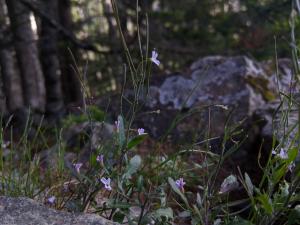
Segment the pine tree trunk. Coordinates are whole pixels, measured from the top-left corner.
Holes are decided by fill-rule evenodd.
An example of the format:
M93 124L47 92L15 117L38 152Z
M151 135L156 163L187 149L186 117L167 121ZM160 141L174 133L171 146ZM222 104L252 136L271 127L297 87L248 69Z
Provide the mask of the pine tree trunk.
M17 0L6 0L6 2L11 23L13 33L15 50L22 80L22 84L24 97L25 105L30 107L35 111L44 112L45 106L45 88L44 79L38 55L37 47L35 38L34 33L31 26L30 17L30 11L21 3Z
M41 61L45 78L46 94L46 114L53 116L58 116L62 114L64 106L63 101L63 97L61 83L61 76L60 65L58 57L57 40L57 32L55 28L51 25L47 19L41 17L41 29L39 47L40 47ZM52 19L57 21L58 17L58 12L57 14L58 6L58 0L41 0L40 3L44 12Z
M75 66L72 54L76 60L78 54L77 51L71 43L65 38L60 38L60 57L62 76L62 84L64 95L65 103L68 104L80 106L83 102L83 97L81 89L81 84L78 75L74 70ZM59 0L59 12L60 22L63 27L71 32L72 32L73 28L73 24L71 12L71 4L70 0Z
M4 95L3 82L3 78L1 75L0 84L0 117L2 121L2 118L5 114L6 116L7 111L6 104L6 96Z
M13 54L14 52L12 48L9 44L9 40L7 37L11 36L6 34L10 33L9 32L9 24L4 0L0 0L0 59L1 74L3 89L3 97L5 97L6 105L8 113L12 113L18 109L22 108L24 106L23 99L22 91L21 82L18 71L15 69L16 65L15 58ZM1 101L0 106L4 103Z

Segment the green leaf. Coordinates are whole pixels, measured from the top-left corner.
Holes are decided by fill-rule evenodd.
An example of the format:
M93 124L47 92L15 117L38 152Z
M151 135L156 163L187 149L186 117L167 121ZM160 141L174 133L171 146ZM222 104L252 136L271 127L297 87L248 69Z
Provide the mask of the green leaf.
M137 184L137 188L138 192L141 192L143 188L144 179L142 175L141 174L138 178Z
M136 136L130 140L128 144L127 145L127 149L130 149L134 147L143 142L143 141L147 136L147 134L143 134Z
M288 161L287 159L288 163L289 163L293 162L293 160L294 162L298 154L298 149L296 148L291 148L290 150L289 148L288 155Z
M119 130L118 137L119 145L121 148L124 147L125 141L126 141L125 132L124 121L122 116L120 115L118 116Z
M226 177L222 183L220 189L219 193L221 194L229 192L235 189L239 186L238 180L237 180L236 176L232 175L231 175L227 177Z
M300 205L296 205L294 209L292 210L288 216L288 225L300 224Z
M273 173L273 178L272 180L274 184L277 184L282 178L286 173L286 166L287 165L284 164L280 165L280 166L276 168L274 175Z
M220 218L219 218L215 220L213 224L214 225L221 225L222 221Z
M107 203L108 207L112 208L123 209L129 209L131 206L132 205L127 202L115 202L115 200L111 199L112 200L108 200Z
M117 182L119 190L121 191L121 193L125 195L125 192L122 185L122 180L121 182L118 178L118 182Z
M245 174L245 181L248 193L252 198L253 194L253 190L254 188L251 180L248 174L246 172Z
M239 217L236 217L236 218L228 223L225 224L229 225L253 225L250 221L243 219Z
M103 111L99 108L97 106L91 105L92 106L88 106L88 110L93 120L101 122L104 121L105 117L105 112Z
M116 212L113 216L113 221L116 222L122 223L124 221L125 215L125 214L120 211Z
M131 179L132 175L136 173L140 166L142 161L141 157L139 155L135 155L130 161L127 167L126 172L123 176L123 180L124 179L126 180Z
M201 222L201 221L198 217L194 216L193 218L192 216L191 225L195 225L204 224L202 223Z
M263 194L257 197L257 198L260 202L263 208L267 213L271 215L273 211L272 201L271 200L267 195L268 194Z
M156 219L165 218L168 220L171 219L171 221L174 217L173 214L173 210L169 207L167 208L161 208L156 210L153 214L153 215Z
M198 206L201 207L202 207L202 199L199 193L197 193L196 201Z
M290 186L289 183L284 180L284 182L280 184L280 196L285 199L287 196L288 198Z
M205 224L202 217L203 217L201 212L198 207L194 204L193 203L193 208L195 213L192 213L196 215L197 215L198 219L196 219L200 222L196 224ZM193 221L193 218L192 219Z
M179 213L178 212L178 216L182 218L187 218L191 216L191 212L189 211L183 211Z
M168 180L169 183L173 191L179 195L184 202L187 207L190 208L189 204L188 203L187 199L184 195L179 189L173 179L169 177Z

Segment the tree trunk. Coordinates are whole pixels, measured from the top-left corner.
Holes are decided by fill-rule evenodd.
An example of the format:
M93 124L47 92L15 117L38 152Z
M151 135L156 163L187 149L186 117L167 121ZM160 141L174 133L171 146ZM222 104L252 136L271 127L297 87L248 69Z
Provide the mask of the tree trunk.
M41 61L45 78L46 94L46 114L53 116L57 116L62 115L63 111L63 97L61 83L61 76L60 65L58 57L57 46L57 32L55 28L51 25L47 19L41 17L41 27L39 47L40 47ZM57 20L58 16L57 12L58 8L58 4L57 0L41 0L40 3L42 7L44 12L48 14L49 18Z
M0 0L0 59L1 74L2 82L4 95L3 93L4 98L5 96L7 111L11 113L24 106L23 101L21 82L18 71L15 68L15 59L13 54L14 52L12 48L8 43L9 43L9 29L8 30L9 24L5 6L5 0ZM4 104L1 101L0 105Z
M78 76L73 68L75 68L74 62L72 54L76 60L78 54L77 51L71 43L65 38L61 38L60 49L60 57L62 76L62 85L64 94L65 104L75 104L78 106L82 105L83 99L83 95L81 89L81 84ZM73 24L71 12L71 4L70 0L59 0L59 12L60 22L63 27L71 32L72 32L73 28Z
M0 83L0 117L2 121L3 116L7 113L6 102L6 96L4 95L3 82L3 76L1 76Z
M44 80L38 55L37 47L30 21L30 11L21 3L17 0L6 0L7 6L12 28L17 59L21 75L25 105L30 107L35 111L44 112L45 106L45 89Z
M119 39L117 35L117 27L113 24L116 24L115 17L114 17L112 5L110 0L105 0L101 3L103 4L104 17L105 15L108 25L108 34L110 39L112 39L112 41L119 41Z

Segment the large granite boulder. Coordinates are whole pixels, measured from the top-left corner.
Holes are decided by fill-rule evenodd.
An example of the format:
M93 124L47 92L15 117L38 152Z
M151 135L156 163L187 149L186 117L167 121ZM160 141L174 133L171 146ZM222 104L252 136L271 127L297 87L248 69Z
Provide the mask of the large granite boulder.
M150 86L150 93L146 100L146 110L151 111L161 110L159 114L155 113L150 114L137 120L153 137L160 137L167 131L175 117L179 115L183 117L189 115L176 126L172 134L175 140L183 140L190 141L189 137L195 138L195 133L198 138L203 137L206 130L211 137L218 137L223 134L225 123L228 125L234 125L245 119L252 122L252 118L256 111L272 100L276 99L276 87L272 79L261 65L248 57L243 56L231 57L214 56L202 58L192 64L188 73L182 74L168 75L161 83ZM140 99L145 99L143 95ZM259 126L263 126L262 122Z
M203 139L207 132L210 137L222 137L225 125L232 126L243 121L243 126L244 130L249 130L253 137L257 133L272 137L271 121L270 119L278 106L281 99L279 93L294 93L299 91L294 80L291 70L292 64L290 60L286 59L279 59L277 67L274 61L258 62L245 56L228 57L218 56L211 56L202 58L193 63L185 72L153 77L149 89L149 93L147 96L141 92L140 99L140 103L143 107L136 117L135 124L136 127L144 127L149 134L155 138L160 138L169 135L173 141L178 141L189 142ZM110 106L109 112L114 112L117 114L111 116L115 119L120 111L119 106L119 96L110 100L106 97L98 102L101 107ZM124 99L122 111L126 113L129 111L129 107ZM125 94L129 100L134 94L129 89ZM278 124L279 129L282 126Z
M176 117L179 118L178 123L170 134L174 136L173 140L183 140L188 142L192 140L198 140L204 137L203 133L208 132L210 137L221 137L224 132L225 123L228 127L238 124L243 120L243 125L241 127L248 131L249 139L253 141L258 135L262 138L271 138L275 127L276 131L277 137L279 140L283 135L283 125L281 119L283 114L287 113L288 105L288 100L278 109L278 107L284 98L284 95L294 95L300 91L293 76L292 69L292 62L288 59L279 59L276 66L274 61L259 62L244 56L229 57L217 56L210 56L199 59L190 66L188 72L180 74L172 74L150 86L149 97L141 96L141 100L144 101L146 106L144 110L151 112L161 112L159 113L150 113L146 116L137 118L137 123L141 126L145 127L150 134L156 138L160 137L166 133ZM297 109L290 109L287 123L289 127L295 124L297 117ZM272 120L275 111L278 111L274 120ZM289 135L293 136L296 134L292 133Z
M76 214L67 212L59 211L49 208L28 198L15 198L2 196L0 199L0 220L1 225L117 225L118 223L111 222L97 215L93 214L86 214L80 213Z
M174 143L194 144L202 141L208 137L214 139L210 143L212 150L218 152L222 141L225 127L232 127L238 124L243 131L232 140L232 144L247 137L233 161L245 166L251 162L257 162L258 151L262 150L262 160L267 158L271 150L274 128L278 129L277 134L278 143L282 139L284 128L280 119L284 113L284 107L278 110L279 103L283 97L282 92L287 94L299 92L292 74L292 62L287 59L278 59L278 65L273 61L258 62L245 56L226 57L220 56L208 56L195 61L188 69L183 72L153 77L149 87L149 95L141 93L140 98L141 112L137 114L134 126L144 128L153 138L165 141L170 140ZM110 106L109 112L120 112L118 98L99 100L99 106L105 107ZM297 110L289 115L289 126L295 122ZM124 99L123 106L123 111L125 115L129 108ZM125 93L127 99L132 99L133 94L130 90ZM274 122L273 116L276 111L278 111ZM258 167L250 163L249 168ZM263 148L261 149L262 140L264 140ZM291 139L295 133L290 133ZM116 114L111 117L116 118Z

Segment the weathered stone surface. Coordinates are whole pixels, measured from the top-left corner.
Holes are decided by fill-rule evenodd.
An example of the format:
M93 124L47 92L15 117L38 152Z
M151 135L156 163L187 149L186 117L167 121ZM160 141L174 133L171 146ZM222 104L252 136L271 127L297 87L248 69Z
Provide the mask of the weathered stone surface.
M292 62L288 59L279 59L277 64L273 61L258 62L245 56L228 57L218 56L210 56L199 59L195 62L184 72L160 76L153 76L148 96L141 94L140 99L143 106L137 116L133 126L145 128L146 132L156 139L164 141L171 141L171 143L182 143L186 145L200 143L208 137L212 138L209 144L212 151L220 152L222 139L224 135L225 123L229 128L242 122L241 126L242 132L226 143L226 149L239 141L244 140L243 145L239 147L239 151L232 156L234 167L239 166L250 174L258 177L261 172L257 163L258 154L261 154L260 163L263 164L268 158L272 147L273 135L275 131L276 142L283 144L279 147L288 147L292 140L296 137L297 125L287 138L287 131L298 121L298 108L289 110L289 103L284 95L296 94L300 92L292 72ZM118 100L114 97L110 102L117 103L112 105L108 112L120 112ZM126 98L131 99L133 95L132 91L126 91ZM104 100L99 102L100 106L105 107L110 103ZM123 104L123 112L128 112L129 107ZM282 99L286 99L284 103L278 108ZM287 115L285 121L282 120L283 115ZM300 100L294 99L299 104ZM116 119L116 114L111 117Z
M190 141L187 137L192 137L196 132L198 137L203 136L203 132L209 130L210 136L214 137L223 135L225 124L230 115L229 125L235 124L244 119L250 119L258 109L262 108L266 104L276 98L276 91L272 79L260 64L244 56L229 57L215 56L211 56L200 59L191 65L189 74L182 74L170 75L159 84L150 87L150 94L146 101L147 110L155 111L160 110L160 114L152 113L136 121L147 129L149 133L155 137L159 137L165 133L170 126L176 115L184 115L185 111L193 115L183 120L176 126L172 133L177 141L180 138Z
M217 57L209 57L201 59L191 65L191 69L192 73L187 77L186 75L180 76L172 76L166 79L160 87L159 90L159 104L164 105L171 104L175 110L185 107L189 108L199 104L203 105L212 104L237 105L247 101L247 108L246 115L250 115L255 109L264 103L264 98L268 97L262 88L264 88L264 84L268 89L268 78L262 69L258 64L246 57L242 56L225 58L227 57L215 56Z
M59 211L49 208L28 198L14 198L1 196L0 199L0 221L1 225L115 225L119 224L107 220L97 215L91 214L77 214Z
M72 149L77 148L81 149L79 150L85 149L88 151L93 151L102 146L108 141L112 139L113 134L114 130L114 126L110 124L106 123L96 122L88 123L90 122L86 122L78 124L77 124L70 127L66 129L63 133L63 139L66 144L66 147Z
M148 96L140 96L141 103L146 105L141 109L141 115L137 114L134 126L139 127L144 127L149 134L155 138L163 137L168 131L172 130L169 136L174 140L189 143L193 141L203 139L205 133L209 132L210 137L221 137L224 132L224 128L226 121L228 126L234 125L245 119L243 129L253 136L268 137L272 137L273 128L272 123L272 116L278 106L281 99L279 93L283 93L287 94L300 92L292 73L292 62L288 59L279 59L277 64L273 61L258 62L245 56L228 57L218 56L208 56L195 61L186 72L182 73L170 74L162 77L154 76L150 87ZM111 104L110 112L120 112L118 100L114 98L109 102L116 102L116 104ZM295 110L290 117L291 123L295 122L296 114ZM128 112L128 107L125 100L123 106L123 112ZM103 107L107 106L108 102L102 100L99 105ZM282 131L282 124L276 122L275 127ZM130 99L133 95L132 91L127 91L126 95ZM280 111L277 116L279 121L283 111ZM278 132L278 137L282 136L282 133ZM173 123L177 117L177 124ZM116 118L117 114L111 117Z
M278 64L277 73L276 70L275 63L270 61L261 63L261 65L264 69L269 75L271 80L269 84L273 85L273 89L276 89L277 98L272 101L268 102L262 107L257 110L255 114L266 121L266 125L262 128L261 135L266 139L272 139L274 134L278 143L282 143L281 147L287 147L295 138L298 131L298 115L300 99L299 98L300 89L295 77L293 76L292 69L292 64L291 60L287 59L279 59Z
M184 119L179 121L170 134L174 141L181 140L185 143L193 143L204 140L207 132L210 137L220 137L211 143L212 150L218 152L220 148L220 142L223 136L225 124L229 127L235 125L244 120L242 127L243 131L239 137L234 137L235 142L241 140L247 135L247 138L237 153L232 156L235 166L239 165L253 175L259 174L258 165L255 165L260 149L262 154L260 160L262 164L268 158L272 145L272 140L275 136L277 143L281 143L281 147L287 148L295 138L298 131L297 123L298 119L298 110L299 99L294 98L293 108L290 108L290 103L285 96L291 95L296 96L300 89L292 72L292 62L287 59L279 59L277 64L273 61L259 62L244 56L229 57L213 56L200 59L191 65L189 73L170 75L160 83L150 87L150 96L146 102L148 112L160 109L160 114L150 114L136 121L155 137L161 137L168 129L176 116L189 115ZM289 132L293 126L293 131Z
M64 145L59 148L64 148L65 154L64 160L66 166L71 167L72 163L76 161L83 163L88 162L90 158L91 153L95 153L96 150L102 148L108 151L113 149L113 138L114 126L107 123L94 122L90 123L85 121L84 123L76 124L70 127L63 131L62 138L62 145ZM54 167L58 165L58 157L59 145L57 144L50 148L39 153L41 161L43 167Z
M144 127L152 137L157 138L163 137L172 125L174 125L172 130L169 136L176 141L183 141L187 143L197 140L201 140L208 131L211 137L220 137L224 132L224 128L226 121L228 126L234 125L245 119L243 128L253 136L261 135L264 131L268 136L272 136L272 129L270 129L270 117L278 105L280 92L288 93L292 90L293 93L300 90L295 84L291 71L292 64L290 60L286 59L278 59L278 72L276 73L276 65L274 61L259 62L244 56L229 57L217 56L210 56L201 58L192 64L187 72L182 73L170 74L162 77L154 76L150 87L148 96L140 96L141 104L145 104L141 111L142 116L138 114L134 125L137 127ZM117 104L111 104L110 112L120 112L119 106L118 99L113 98L111 101ZM105 108L108 104L107 99L101 100L99 105ZM128 107L124 100L123 108L123 112L128 112ZM125 93L129 99L133 96L132 90ZM177 117L177 124L173 123ZM117 114L111 117L116 118Z

